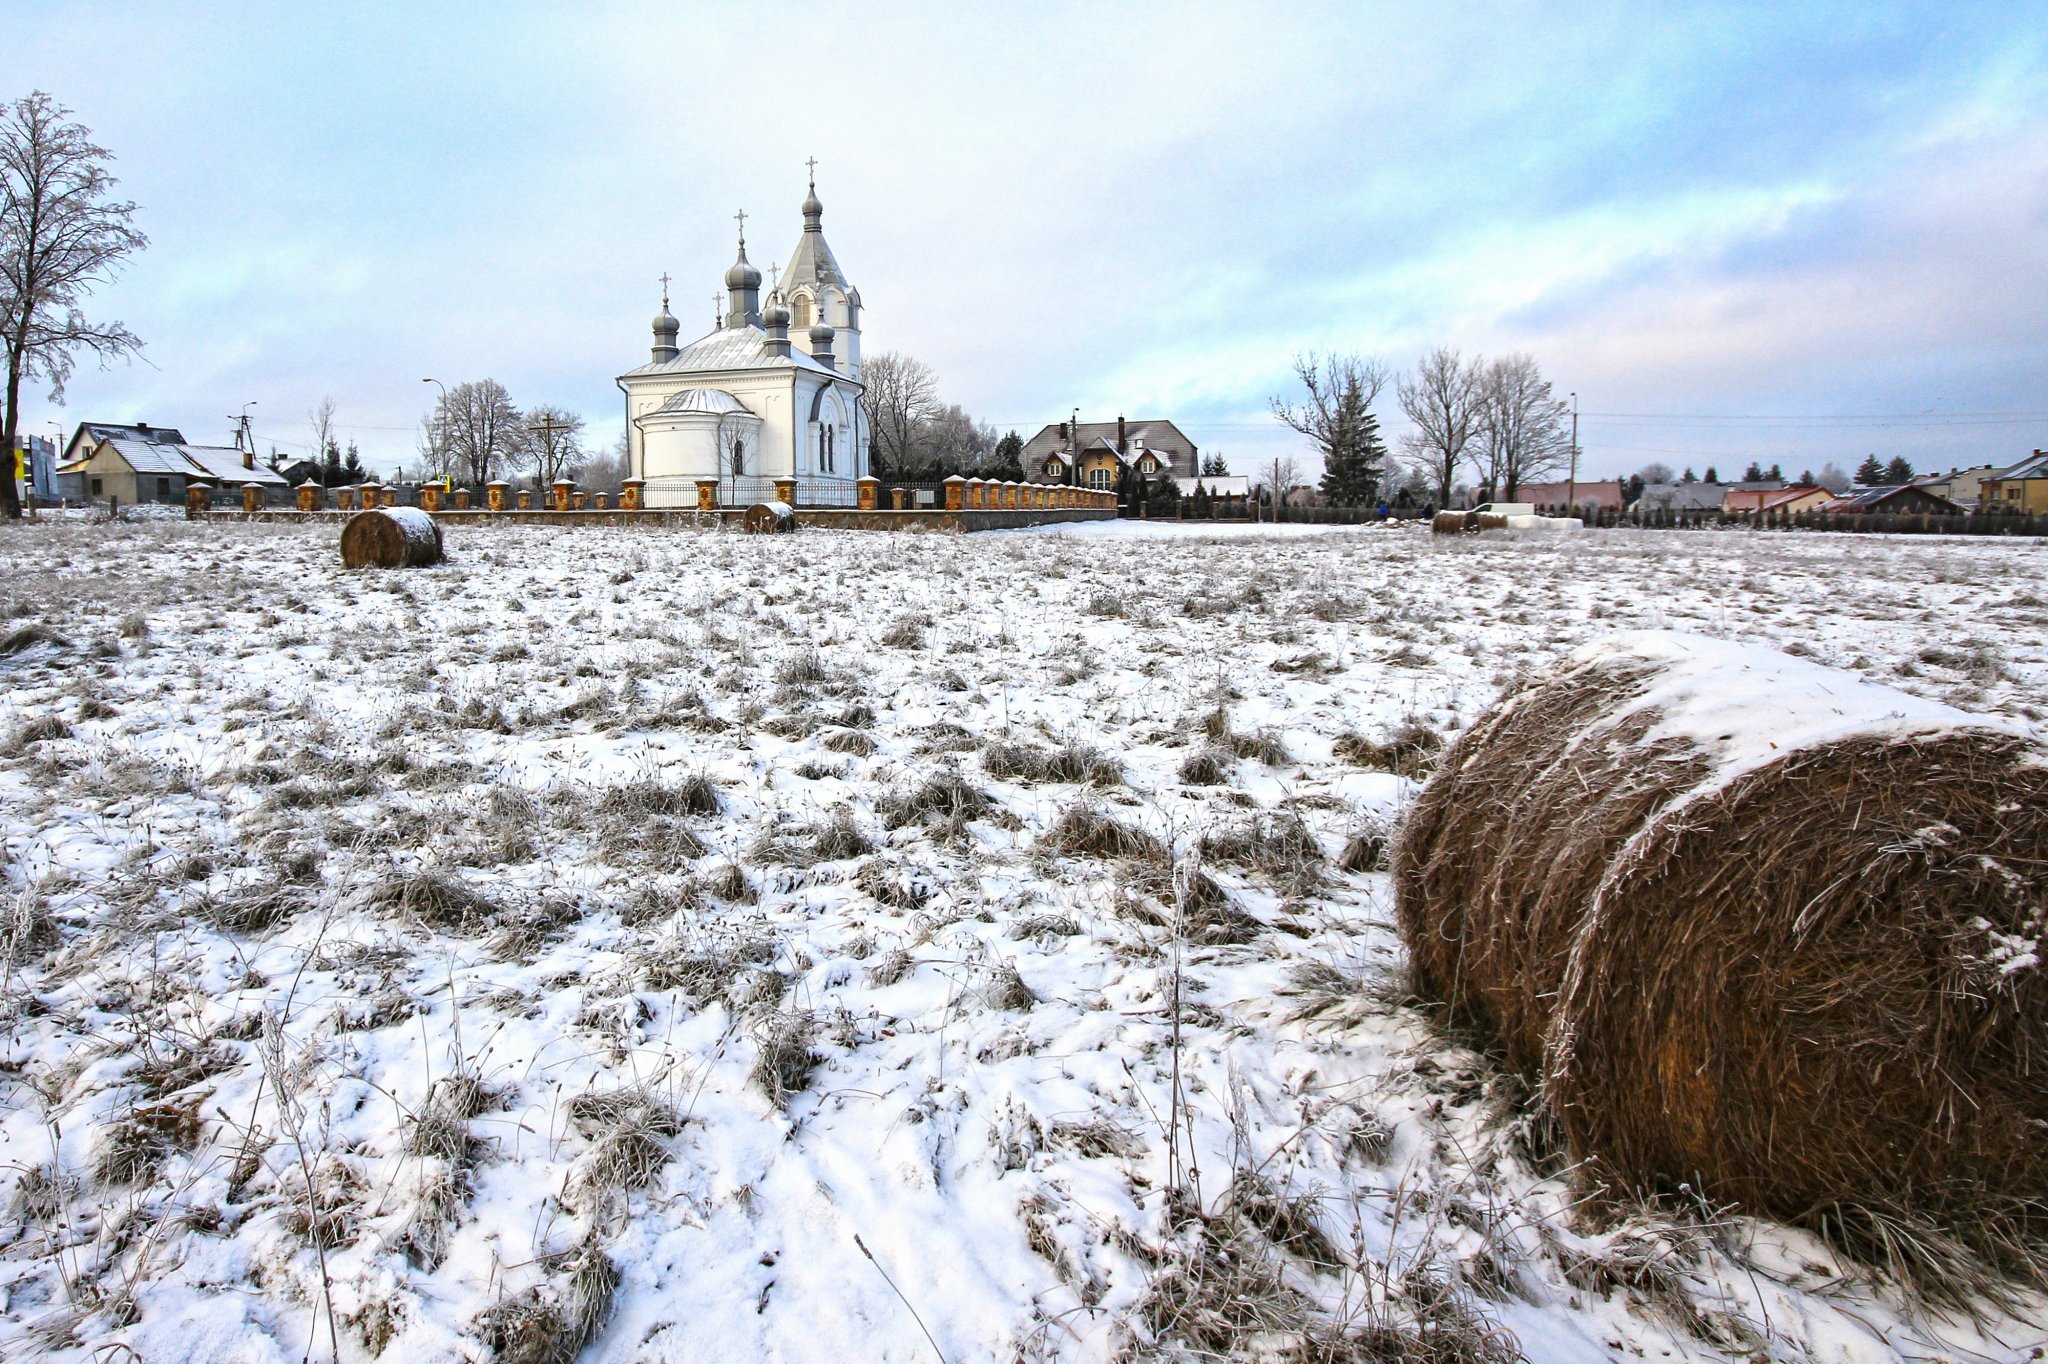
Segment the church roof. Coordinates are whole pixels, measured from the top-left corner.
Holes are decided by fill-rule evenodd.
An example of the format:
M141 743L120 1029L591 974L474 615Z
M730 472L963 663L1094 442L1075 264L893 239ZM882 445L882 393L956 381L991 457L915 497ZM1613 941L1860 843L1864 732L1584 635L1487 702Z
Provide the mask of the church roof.
M765 330L750 325L733 328L723 328L682 347L674 358L645 364L626 372L625 377L772 368L791 368L844 378L848 377L841 371L823 366L795 347L787 355L769 352Z
M781 286L786 296L799 287L808 285L814 294L822 285L844 290L851 289L821 231L805 230L781 280Z
M718 415L733 413L753 414L740 400L726 390L712 388L682 390L670 396L652 415L683 413L708 413Z

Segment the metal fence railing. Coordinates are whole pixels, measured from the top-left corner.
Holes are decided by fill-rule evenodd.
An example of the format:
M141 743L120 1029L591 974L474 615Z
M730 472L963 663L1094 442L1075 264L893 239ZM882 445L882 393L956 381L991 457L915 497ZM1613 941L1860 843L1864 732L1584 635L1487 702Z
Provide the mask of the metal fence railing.
M811 475L796 477L796 506L811 508L850 507L857 505L858 489L856 480L844 477ZM769 476L726 474L717 479L717 496L720 507L746 507L777 499L776 479ZM649 508L693 508L698 506L698 479L686 476L661 476L646 479L642 502Z

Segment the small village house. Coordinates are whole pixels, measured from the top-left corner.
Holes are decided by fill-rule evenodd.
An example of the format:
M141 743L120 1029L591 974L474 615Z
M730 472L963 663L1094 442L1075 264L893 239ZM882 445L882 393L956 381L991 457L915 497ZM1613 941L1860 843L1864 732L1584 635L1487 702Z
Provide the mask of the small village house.
M114 500L123 505L145 504L183 505L189 483L202 481L218 491L258 483L273 499L289 487L282 475L258 464L252 451L122 438L101 439L81 465L85 498L93 501Z
M1965 515L1962 507L1911 484L1857 489L1846 495L1831 500L1819 509L1830 514L1848 514Z
M1190 491L1200 469L1198 447L1172 421L1161 419L1129 421L1120 416L1113 422L1061 422L1046 426L1025 443L1020 459L1027 482L1115 489L1125 468L1147 485L1171 478L1186 492Z
M1500 499L1528 503L1542 512L1570 509L1573 514L1591 515L1603 512L1620 513L1627 503L1623 486L1619 481L1578 480L1519 484L1513 499Z
M1792 486L1781 488L1730 488L1724 495L1722 511L1739 515L1754 515L1762 513L1788 515L1821 509L1835 499L1835 494L1824 488L1809 486Z
M2048 513L2048 453L2037 449L2027 459L1994 474L1981 477L1978 486L1978 511L2035 515Z
M1975 510L1979 504L1983 479L1997 477L1999 471L1996 466L1986 464L1967 468L1953 469L1946 474L1932 473L1920 476L1912 480L1913 485L1953 502L1967 510Z

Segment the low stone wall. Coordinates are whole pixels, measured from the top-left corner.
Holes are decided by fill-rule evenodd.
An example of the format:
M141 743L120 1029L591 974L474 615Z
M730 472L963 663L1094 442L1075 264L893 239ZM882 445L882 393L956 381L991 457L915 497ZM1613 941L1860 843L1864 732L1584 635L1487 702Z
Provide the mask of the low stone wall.
M967 532L1072 522L1114 520L1115 508L1051 508L994 510L799 508L796 513L799 527L890 531ZM503 511L438 509L432 513L441 525L604 525L655 528L697 527L716 522L737 526L744 517L745 507L699 511L694 509L512 510ZM249 512L224 510L187 513L191 520L303 524L347 522L356 512L332 510L302 511L286 508L268 508Z

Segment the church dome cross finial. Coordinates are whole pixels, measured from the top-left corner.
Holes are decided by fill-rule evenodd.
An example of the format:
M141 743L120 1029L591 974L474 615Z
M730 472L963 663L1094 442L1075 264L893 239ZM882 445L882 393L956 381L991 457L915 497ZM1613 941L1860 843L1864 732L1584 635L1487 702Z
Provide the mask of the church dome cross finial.
M802 206L806 231L821 231L821 222L823 207L816 194L815 181L815 168L818 163L816 157L811 157L806 163L809 174L807 196Z

